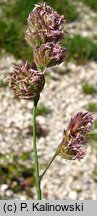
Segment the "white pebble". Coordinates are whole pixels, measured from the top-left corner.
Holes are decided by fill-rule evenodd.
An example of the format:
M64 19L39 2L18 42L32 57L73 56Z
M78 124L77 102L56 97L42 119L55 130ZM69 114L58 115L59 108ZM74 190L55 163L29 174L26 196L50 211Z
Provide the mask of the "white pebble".
M77 192L75 191L71 191L69 194L69 199L73 200L77 200Z
M3 192L8 188L8 185L6 184L2 184L0 188L0 191Z
M14 193L13 192L12 190L7 190L6 193L7 198L8 197L12 197Z

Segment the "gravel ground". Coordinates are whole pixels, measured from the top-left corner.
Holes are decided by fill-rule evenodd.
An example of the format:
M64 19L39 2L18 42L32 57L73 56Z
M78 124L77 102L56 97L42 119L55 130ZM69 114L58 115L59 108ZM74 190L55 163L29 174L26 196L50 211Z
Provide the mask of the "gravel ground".
M48 130L48 135L45 137L41 136L37 140L40 164L41 171L42 173L42 165L46 164L53 154L57 146L60 142L62 138L63 131L66 127L71 116L80 111L86 111L86 107L89 102L97 102L97 95L93 96L89 95L85 95L82 90L82 84L85 82L89 82L97 86L97 64L94 62L90 62L82 66L76 65L70 62L67 64L61 64L59 67L51 68L47 71L50 73L50 78L47 77L47 81L44 89L41 95L40 102L44 104L53 111L45 117L41 116L37 116L37 122L46 130ZM43 179L42 183L43 193L43 199L49 199L90 200L97 200L97 185L93 178L93 171L97 163L97 153L92 146L88 144L87 149L87 154L84 160L80 162L69 162L57 157ZM33 104L31 101L17 100L11 92L8 87L4 88L0 88L0 152L5 154L7 153L14 152L18 153L19 152L30 150L33 152L32 142L31 130L32 114L32 110ZM89 11L89 7L86 7L88 11L87 19L84 19L86 16L85 14L82 19L77 20L78 21L68 25L68 29L72 29L70 31L72 34L76 28L76 33L80 32L82 34L88 25L88 20L93 28L92 24L93 19L89 19L90 14L95 16L94 12ZM4 79L10 71L13 71L13 65L16 61L13 56L5 55L0 59L0 79ZM13 194L13 192L8 189L4 195L7 185L0 185L0 192L2 196L11 197L14 199L26 199L28 198L24 192L20 194ZM88 35L94 34L91 27L87 32ZM83 20L84 22L84 29L81 30L81 23L83 27ZM34 197L35 199L35 188L33 188ZM97 113L95 113L93 117L97 118ZM95 28L94 32L97 30ZM33 159L33 153L32 154Z
M75 5L79 15L78 19L72 23L71 22L68 26L69 30L70 33L74 35L75 34L81 34L82 36L86 36L94 38L92 37L95 35L97 35L97 27L96 22L97 24L97 14L89 7L82 2L80 1L75 0L71 2Z

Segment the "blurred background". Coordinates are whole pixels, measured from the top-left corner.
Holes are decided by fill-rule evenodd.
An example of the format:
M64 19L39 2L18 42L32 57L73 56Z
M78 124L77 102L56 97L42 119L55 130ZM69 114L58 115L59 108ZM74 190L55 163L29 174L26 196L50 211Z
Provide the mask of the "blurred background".
M70 34L64 38L63 45L68 48L68 53L66 61L57 67L49 68L46 80L46 84L41 96L37 112L37 139L40 167L40 172L42 172L62 138L63 131L66 127L70 118L79 111L88 111L93 112L95 119L93 131L91 133L88 138L87 150L87 154L84 160L81 161L69 162L57 157L42 181L43 199L95 200L97 199L97 0L47 0L49 1L44 1L55 9L61 14L63 14L66 20L65 28ZM37 3L43 1L31 0L0 0L0 199L19 199L23 200L36 198L35 193L34 163L33 156L32 131L32 109L33 105L32 101L18 100L6 84L4 80L11 71L13 71L13 63L19 62L23 59L27 59L31 62L32 54L32 50L28 46L24 38L26 27L27 29L27 18L29 13Z

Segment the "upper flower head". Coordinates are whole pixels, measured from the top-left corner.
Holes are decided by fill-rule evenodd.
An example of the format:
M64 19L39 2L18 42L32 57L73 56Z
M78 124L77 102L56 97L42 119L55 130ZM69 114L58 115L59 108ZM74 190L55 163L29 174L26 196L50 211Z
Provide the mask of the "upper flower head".
M25 99L35 99L37 95L39 95L43 88L45 83L44 74L32 68L32 66L26 61L21 64L15 64L15 68L14 73L11 73L7 79L8 82L10 86L14 91L17 97Z
M59 15L57 12L45 3L41 3L37 5L36 6L33 10L29 15L28 20L28 28L26 34L26 40L31 44L32 42L32 46L39 45L40 42L42 43L51 42L52 40L55 42L56 42L63 38L64 36L67 32L64 31L64 25L63 25L65 21L64 18L64 16ZM38 40L40 37L40 40L39 42ZM36 39L33 37L36 36Z
M80 112L72 118L71 119L68 127L66 131L64 131L63 139L60 145L59 144L58 154L62 157L66 159L77 159L79 160L83 158L85 154L85 152L83 148L82 149L82 145L86 143L87 139L87 135L90 131L92 129L92 125L94 120L92 114L87 112L83 113L84 112Z
M62 63L65 60L66 56L67 49L66 48L62 48L58 43L56 44L52 43L54 42L51 42L44 44L39 47L41 48L36 48L34 49L33 58L35 63L38 68L41 67L39 68L43 68L51 66L56 66L54 65Z

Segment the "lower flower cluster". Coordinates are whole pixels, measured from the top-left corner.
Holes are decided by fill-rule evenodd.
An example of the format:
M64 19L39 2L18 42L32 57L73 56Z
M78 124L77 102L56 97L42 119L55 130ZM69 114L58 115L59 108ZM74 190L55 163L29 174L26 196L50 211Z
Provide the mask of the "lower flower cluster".
M13 90L18 98L27 99L35 99L40 93L43 89L45 82L44 73L36 70L33 66L35 65L31 65L26 61L21 64L15 64L15 68L14 73L10 74L8 78L7 79L7 83L8 81L9 85Z

